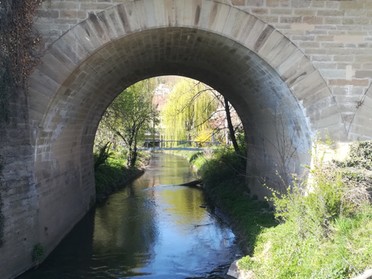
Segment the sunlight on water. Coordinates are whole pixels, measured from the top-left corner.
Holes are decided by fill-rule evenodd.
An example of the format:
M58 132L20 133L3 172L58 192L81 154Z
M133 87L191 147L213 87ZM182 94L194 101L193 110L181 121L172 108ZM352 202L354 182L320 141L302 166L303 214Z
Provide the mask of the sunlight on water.
M187 278L201 276L220 266L227 265L233 261L238 248L235 244L235 237L229 228L221 222L204 207L205 201L201 190L177 185L195 179L188 164L184 159L169 155L162 155L156 154L145 174L123 190L111 196L104 205L99 207L82 221L56 249L40 268L23 275L18 279L51 278L164 278Z

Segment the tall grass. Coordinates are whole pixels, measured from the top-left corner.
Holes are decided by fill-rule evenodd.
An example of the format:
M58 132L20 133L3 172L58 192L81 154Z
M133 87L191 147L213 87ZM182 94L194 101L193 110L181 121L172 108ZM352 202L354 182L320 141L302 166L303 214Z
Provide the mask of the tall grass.
M362 272L367 268L372 268L372 208L369 195L366 188L357 183L351 183L352 179L349 172L334 166L322 166L312 172L314 180L311 186L311 191L305 191L306 185L297 184L285 195L279 195L274 193L271 199L275 207L275 215L280 224L276 227L263 230L257 239L253 256L247 256L239 261L239 266L243 269L252 270L257 278L350 278ZM359 164L355 160L356 156L350 155L354 166ZM369 165L363 158L363 166ZM358 155L362 154L358 148Z
M219 148L212 153L204 156L200 155L193 161L199 164L199 172L204 184L205 192L215 205L219 207L228 217L232 222L235 229L243 243L244 248L246 248L247 252L252 251L257 236L263 229L274 226L276 222L267 202L259 201L250 197L249 189L246 185L245 180L245 159L231 149L225 149Z

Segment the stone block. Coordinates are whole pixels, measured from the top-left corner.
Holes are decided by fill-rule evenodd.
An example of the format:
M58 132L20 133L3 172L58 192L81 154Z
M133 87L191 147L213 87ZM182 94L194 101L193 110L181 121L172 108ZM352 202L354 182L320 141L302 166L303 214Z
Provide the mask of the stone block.
M231 0L232 5L237 6L244 6L245 4L245 0Z
M101 11L110 7L114 4L110 3L104 3L100 2L94 3L95 2L91 2L89 3L80 3L80 8L81 10L92 11Z
M326 87L326 85L323 79L317 71L315 71L311 73L304 76L304 78L300 79L294 83L292 87L291 88L295 95L299 100L301 100L307 97L307 95L311 95L316 93Z
M338 79L330 79L329 81L329 85L332 86L345 86L350 85L357 86L361 86L363 87L368 86L369 82L369 80L367 79L354 79L350 80Z
M248 47L249 49L257 51L266 39L268 35L272 32L272 28L268 27L267 28L267 24L259 20L256 20L248 36L245 38L244 45Z
M226 5L220 5L214 4L214 5L209 18L209 28L214 31L218 33L223 33L224 27L229 17L231 7Z
M355 78L359 78L357 79L362 78L360 79L368 78L372 79L372 69L371 71L361 70L357 70L355 73Z
M279 75L283 76L286 73L292 69L290 68L295 68L294 66L300 67L302 66L298 64L302 59L304 56L304 54L300 51L295 49L293 52L291 49L291 53L290 56L286 59L283 60L282 63L277 66L276 69Z
M119 15L125 30L128 33L140 30L141 28L139 20L138 20L135 8L135 4L132 2L130 2L125 5L119 5L118 8Z
M56 18L57 18L61 15L60 14L59 10L55 10L47 9L49 10L44 10L38 9L40 10L37 10L36 14L38 17L51 19Z
M341 116L339 113L335 113L336 110L330 112L326 111L325 114L327 116L323 116L321 112L321 114L316 114L310 115L311 122L311 126L317 131L323 129L331 130L337 127L336 131L338 130L342 130L343 125L341 125L342 121Z

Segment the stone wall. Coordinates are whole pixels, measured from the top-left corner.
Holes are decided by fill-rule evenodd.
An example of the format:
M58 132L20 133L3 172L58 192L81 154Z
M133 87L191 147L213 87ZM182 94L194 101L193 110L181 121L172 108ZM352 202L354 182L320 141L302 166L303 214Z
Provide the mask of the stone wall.
M9 105L9 122L5 123L2 121L0 124L0 150L2 167L0 171L0 195L2 208L0 208L0 213L4 218L0 228L0 278L7 278L11 274L18 274L23 271L29 264L31 260L31 253L26 251L32 251L33 245L38 241L35 234L30 233L36 228L37 210L37 192L33 181L32 162L32 149L30 145L29 131L29 127L27 123L27 104L24 92L20 91L12 94Z
M372 91L369 90L372 78L372 2L364 0L242 0L220 1L234 6L256 16L271 25L286 36L301 50L305 53L320 72L334 95L341 109L344 122L350 139L364 139L372 137L372 128L365 127L370 119L368 111L372 106ZM71 1L50 0L44 1L38 13L36 25L43 35L47 45L51 43L73 26L87 17L89 13L96 13L117 4L130 1L123 0ZM173 5L171 0L168 5Z

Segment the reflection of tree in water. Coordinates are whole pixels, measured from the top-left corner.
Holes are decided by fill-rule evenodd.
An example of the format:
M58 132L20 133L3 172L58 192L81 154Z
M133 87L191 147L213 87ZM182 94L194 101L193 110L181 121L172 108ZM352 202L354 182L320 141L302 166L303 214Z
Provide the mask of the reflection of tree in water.
M168 216L172 219L172 223L189 225L190 224L194 224L197 226L203 223L203 221L205 218L205 211L199 209L201 204L202 206L204 200L202 192L197 189L192 189L185 187L180 186L173 188L169 188L158 191L157 199L157 203L161 205L162 209L170 215Z
M97 267L101 259L103 265L115 267L121 266L125 269L129 269L143 266L151 260L150 256L154 255L153 250L154 243L156 242L157 232L154 213L154 205L152 201L147 199L143 196L137 195L135 188L131 186L124 191L112 197L107 205L96 210L95 226L93 244L93 253L96 255Z
M61 244L49 259L38 269L18 279L57 279L82 278L86 279L101 278L132 278L149 272L158 278L173 278L178 279L201 274L214 269L218 266L233 260L236 250L231 248L234 243L234 237L229 229L222 225L199 206L203 203L202 193L196 189L180 186L169 185L189 181L190 177L189 167L186 160L166 155L160 155L156 163L150 167L146 174L124 190L114 194L108 200L105 205L99 207L85 218ZM175 171L174 168L181 168L183 172ZM183 174L188 173L186 181ZM165 273L168 277L160 277ZM178 276L174 274L184 274Z

